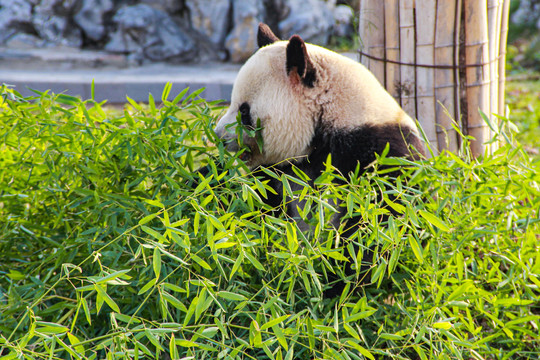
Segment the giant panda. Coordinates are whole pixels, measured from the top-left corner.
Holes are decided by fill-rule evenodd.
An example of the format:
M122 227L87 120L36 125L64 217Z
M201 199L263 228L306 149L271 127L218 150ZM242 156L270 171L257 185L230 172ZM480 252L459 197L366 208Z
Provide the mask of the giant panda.
M333 167L343 174L354 173L358 165L362 172L389 145L387 156L417 158L424 153L422 141L415 123L381 85L372 73L359 63L322 47L306 43L296 34L287 41L282 41L264 24L259 24L257 37L259 48L241 68L234 83L229 110L219 119L214 129L217 136L226 142L229 150L236 151L240 149L240 143L248 149L243 158L250 167L271 166L277 171L294 176L292 167L296 166L312 179L317 178L325 168L325 162L330 154ZM280 180L267 176L270 186L276 190L277 195L267 197L267 202L272 206L278 206L283 198ZM290 202L286 210L289 215L297 218L296 203ZM256 137L252 131L235 131L240 124L247 129L260 129ZM300 228L306 225L300 219ZM241 139L237 138L238 134L243 134Z

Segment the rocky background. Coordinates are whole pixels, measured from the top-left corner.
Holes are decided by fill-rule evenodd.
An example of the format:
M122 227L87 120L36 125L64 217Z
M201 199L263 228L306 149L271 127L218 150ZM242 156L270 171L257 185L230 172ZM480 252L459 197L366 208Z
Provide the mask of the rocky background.
M0 0L0 46L11 48L37 48L61 46L82 49L92 49L127 55L133 62L164 61L172 63L183 63L207 61L224 61L243 62L256 50L256 32L259 21L270 25L277 35L285 39L294 34L300 34L306 41L326 46L332 37L352 39L355 30L353 24L354 10L358 0L341 1L335 0Z

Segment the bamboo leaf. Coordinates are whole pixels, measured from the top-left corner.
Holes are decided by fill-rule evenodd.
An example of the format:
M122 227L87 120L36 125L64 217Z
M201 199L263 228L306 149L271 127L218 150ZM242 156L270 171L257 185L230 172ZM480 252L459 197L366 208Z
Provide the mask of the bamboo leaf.
M347 340L347 342L346 343L351 346L359 352L364 356L369 359L375 360L375 357L366 349L360 345L355 342L351 340Z
M277 318L271 320L266 323L261 327L261 331L263 331L276 325L281 323L286 319L290 317L290 315L284 315Z
M73 346L77 353L83 356L85 355L85 349L83 345L80 345L81 341L74 335L70 332L67 332L67 335L69 339L72 346Z
M428 212L423 210L419 210L419 212L420 216L424 218L427 222L433 225L441 230L446 232L450 231L449 227L439 218L436 216Z
M145 293L155 285L158 279L159 278L153 278L145 285L139 290L138 295L141 295Z
M217 293L218 296L225 299L233 301L244 301L248 299L244 296L243 295L230 292L226 291L221 291Z
M161 234L154 230L148 227L143 225L141 228L142 230L153 237L161 243L168 243L167 239Z
M161 98L162 102L166 102L170 93L172 87L172 83L168 82L167 82L164 87Z
M212 267L205 261L195 254L191 254L191 259L193 260L202 267L207 270L212 270Z
M422 264L424 260L423 251L416 239L412 236L408 236L409 243L417 260L418 260L420 264Z
M449 322L437 322L432 325L433 328L440 329L448 330L452 328L452 324Z
M153 268L156 279L159 279L162 264L161 259L161 253L159 248L157 247L154 248L153 257Z
M100 285L95 285L95 288L98 293L111 309L116 312L120 312L120 310L118 306L114 300L108 295L105 289L105 288Z

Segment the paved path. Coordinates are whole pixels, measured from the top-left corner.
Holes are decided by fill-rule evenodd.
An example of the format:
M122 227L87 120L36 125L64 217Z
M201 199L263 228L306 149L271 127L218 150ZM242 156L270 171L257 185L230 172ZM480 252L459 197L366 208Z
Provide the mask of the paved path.
M109 103L126 103L126 95L138 102L146 102L150 92L156 100L160 99L165 84L170 81L173 85L170 95L171 99L186 86L193 90L204 87L207 89L200 95L208 100L221 100L229 101L233 83L240 66L226 63L213 63L182 65L173 65L157 63L139 66L130 66L125 57L101 52L84 51L69 49L8 49L0 47L0 83L13 84L22 95L33 95L29 88L43 91L49 89L56 93L65 93L87 99L91 97L91 82L95 83L95 97L98 102L107 99Z

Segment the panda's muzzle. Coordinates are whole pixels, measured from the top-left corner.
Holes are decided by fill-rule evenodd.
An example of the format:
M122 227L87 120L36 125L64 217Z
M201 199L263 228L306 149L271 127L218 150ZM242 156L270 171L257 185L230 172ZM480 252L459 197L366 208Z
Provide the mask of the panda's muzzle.
M221 134L216 131L216 133L221 140L222 140L225 145L227 150L232 152L236 152L240 150L240 147L237 136L235 134L236 126L232 125L229 127L222 133Z
M229 110L218 122L214 130L216 134L225 144L228 151L235 152L245 148L247 150L239 156L244 161L249 163L251 158L257 154L262 152L258 143L262 140L260 130L254 127L250 112L250 108L247 103L243 103L236 112Z
M238 123L236 119L236 114L228 112L219 120L214 129L214 131L219 138L225 143L227 150L235 152L241 149L238 142L237 127Z
M229 110L218 122L215 129L216 134L223 140L227 146L227 149L231 151L237 151L244 145L248 145L249 148L252 148L252 138L254 138L256 129L251 114L251 110L250 106L247 102L243 102L238 108L237 112Z

